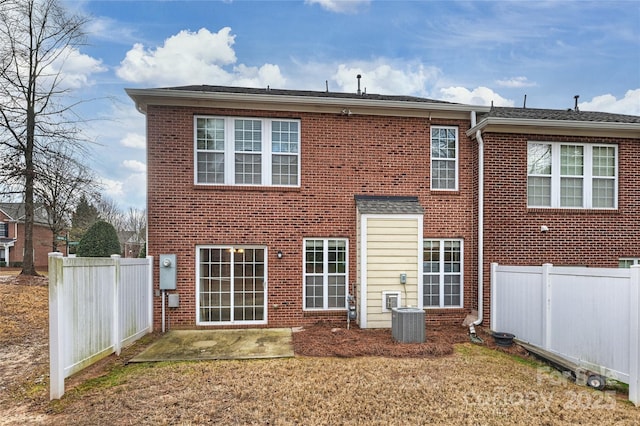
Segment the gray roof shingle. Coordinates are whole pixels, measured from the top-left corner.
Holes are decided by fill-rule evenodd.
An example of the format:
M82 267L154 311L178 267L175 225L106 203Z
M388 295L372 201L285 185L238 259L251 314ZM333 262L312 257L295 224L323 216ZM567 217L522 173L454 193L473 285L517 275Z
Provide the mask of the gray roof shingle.
M24 222L25 210L24 203L0 203L0 208L12 221L16 221L20 223ZM34 205L34 223L45 225L49 224L48 223L48 215L45 208L41 205Z
M421 102L426 103L455 104L450 102L410 96L385 95L364 93L360 94L352 93L323 91L295 90L264 88L232 87L226 86L204 85L192 85L185 86L161 88L158 90L170 90L200 92L211 93L230 93L247 94L270 95L328 98L347 99L362 99L388 101Z
M478 121L487 118L528 119L571 121L597 122L640 123L640 116L587 111L576 111L572 109L565 110L526 108L502 107L493 107L487 114L478 114Z
M355 195L356 206L360 214L424 214L424 208L419 204L418 197L408 196L382 196L360 195Z

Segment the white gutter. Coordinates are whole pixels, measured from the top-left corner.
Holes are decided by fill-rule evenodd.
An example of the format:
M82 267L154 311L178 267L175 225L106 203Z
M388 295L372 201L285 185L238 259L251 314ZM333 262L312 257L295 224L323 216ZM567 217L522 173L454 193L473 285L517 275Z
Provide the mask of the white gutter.
M484 142L482 138L481 129L476 129L476 139L478 143L478 227L477 246L478 268L478 319L471 324L471 326L480 325L483 321L483 265L484 261L483 256L484 200ZM471 124L472 128L476 126L476 111L471 111ZM476 332L471 328L474 334Z

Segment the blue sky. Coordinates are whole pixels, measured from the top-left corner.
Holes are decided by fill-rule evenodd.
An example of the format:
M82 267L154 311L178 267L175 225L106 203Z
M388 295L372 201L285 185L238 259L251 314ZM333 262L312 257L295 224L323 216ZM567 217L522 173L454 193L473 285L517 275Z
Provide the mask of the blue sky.
M142 88L200 84L323 90L327 81L331 91L356 91L356 74L362 74L362 86L370 93L420 96L435 99L482 105L522 106L525 94L528 108L573 108L573 95L580 95L580 109L640 115L640 2L630 1L359 1L312 0L302 1L65 1L69 9L90 15L88 44L67 61L75 76L76 97L96 100L82 105L80 113L91 121L87 131L95 143L93 167L105 186L105 193L124 209L145 207L145 148L144 119L124 92L125 87Z

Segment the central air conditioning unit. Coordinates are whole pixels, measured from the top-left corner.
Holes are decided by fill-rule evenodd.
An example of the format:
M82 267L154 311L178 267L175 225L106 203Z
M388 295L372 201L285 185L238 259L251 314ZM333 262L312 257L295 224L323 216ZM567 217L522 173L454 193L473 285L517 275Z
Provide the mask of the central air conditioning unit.
M402 343L425 343L425 314L424 310L418 308L402 307L400 308L392 308L392 336L395 341Z

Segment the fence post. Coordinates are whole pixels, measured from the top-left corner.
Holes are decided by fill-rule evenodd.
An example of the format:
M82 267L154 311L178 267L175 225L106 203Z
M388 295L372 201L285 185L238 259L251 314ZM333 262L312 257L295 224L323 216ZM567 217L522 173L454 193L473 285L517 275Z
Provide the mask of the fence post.
M552 333L550 320L551 316L551 308L552 310L551 302L552 292L550 275L553 265L548 263L542 265L541 278L543 308L542 317L542 342L544 350L549 350L551 346L551 339Z
M62 253L56 252L48 253L49 296L49 331L50 385L50 400L62 398L64 391L64 382L65 378L64 371L64 344L62 336L64 329L62 314L64 312L63 299L63 262Z
M630 277L630 337L630 361L629 384L629 400L637 406L640 406L640 313L640 265L631 266Z
M490 301L491 299L490 308L490 330L494 331L498 330L497 325L497 305L498 301L497 297L498 277L497 271L498 267L498 263L493 262L490 266L491 270L490 281Z
M148 323L149 325L148 330L149 334L153 332L154 302L153 285L153 267L154 265L153 260L154 260L153 256L147 256L147 275L149 296L148 313Z
M120 255L115 254L110 256L113 261L114 273L114 290L113 294L114 298L112 316L113 314L113 332L112 337L114 351L119 357L121 349L120 322L121 324L120 315L120 300L119 296L121 280Z

